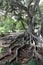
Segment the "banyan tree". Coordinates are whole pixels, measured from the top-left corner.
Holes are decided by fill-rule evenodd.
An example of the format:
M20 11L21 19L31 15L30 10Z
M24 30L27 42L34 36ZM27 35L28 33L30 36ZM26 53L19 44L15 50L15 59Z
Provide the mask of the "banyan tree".
M41 11L40 6L39 7L40 0L0 0L0 9L2 9L2 11L5 11L5 15L4 13L5 18L8 16L12 16L10 17L14 16L14 18L18 21L20 21L23 27L23 30L20 32L14 32L3 35L5 36L0 36L0 47L3 47L4 48L4 52L1 54L0 55L0 65L4 64L5 63L9 62L9 65L13 62L15 62L16 60L16 62L20 61L24 64L32 65L32 61L33 63L34 61L36 65L43 65L43 15ZM40 25L38 28L37 26L35 18L37 18L38 16L38 23L40 23ZM24 24L25 22L26 24L27 25ZM27 62L31 62L29 63ZM38 31L35 31L36 30ZM33 64L34 65L34 62Z

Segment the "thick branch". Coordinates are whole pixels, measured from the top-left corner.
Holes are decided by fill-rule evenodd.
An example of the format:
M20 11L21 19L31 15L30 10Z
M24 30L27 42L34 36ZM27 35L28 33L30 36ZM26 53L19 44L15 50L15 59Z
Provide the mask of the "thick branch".
M17 7L18 7L23 10L28 11L27 9L28 8L24 6L24 5L17 2L13 2L12 6Z

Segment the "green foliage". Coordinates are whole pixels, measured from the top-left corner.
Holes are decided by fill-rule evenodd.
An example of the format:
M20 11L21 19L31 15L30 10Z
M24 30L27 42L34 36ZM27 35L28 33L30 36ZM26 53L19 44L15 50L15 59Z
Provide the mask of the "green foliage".
M20 21L18 22L17 22L16 26L16 30L22 30L23 28L21 21Z
M8 18L4 19L4 16L0 16L0 22L1 20L0 25L0 34L4 34L8 32L15 31L15 30L18 31L23 30L23 26L20 20L18 21L19 20L15 21L10 17L6 17ZM27 27L28 27L26 23L23 21L24 26ZM26 21L26 18L25 19Z
M0 34L3 34L8 32L13 31L14 27L14 25L15 21L10 17L8 17L4 20L3 18L3 21L0 17L1 22L0 23Z
M43 1L40 5L41 12L43 13Z
M33 26L37 28L39 28L41 24L41 19L39 13L40 12L37 12L34 17L34 19ZM43 1L40 5L40 9L43 14Z
M34 16L33 24L34 28L40 28L41 24L41 18L39 12L37 10L37 12Z
M18 20L16 22L11 17L7 17L6 19L4 19L4 16L0 16L0 34L4 34L8 32L15 31L16 30L19 31L24 29L23 26L21 22L22 20L21 19L23 12L21 9L19 9L19 12L16 12L18 14L17 16L18 16L19 21ZM13 7L12 8L10 4L11 3L10 0L9 1L8 0L4 0L2 4L2 0L0 1L0 5L3 6L1 8L3 7L5 11L6 10L9 13L9 12L12 13L12 12L15 12L15 9L13 9ZM40 25L42 23L40 22L41 21L40 18L38 14L35 15L34 18L36 20L34 21L33 26L37 26ZM25 16L23 16L24 21L23 22L25 27L28 28L27 24L26 24L27 23L28 17ZM43 2L40 4L40 8L43 13ZM27 0L24 0L24 2L25 4L24 5L26 5L26 2L28 2ZM20 0L17 0L17 1L20 1ZM8 2L7 2L8 1ZM12 3L13 3L13 2ZM26 22L26 23L25 22Z
M4 26L8 32L9 30L12 31L14 27L13 24L16 22L14 20L9 17L7 17L4 22Z
M4 50L4 48L0 47L0 55Z

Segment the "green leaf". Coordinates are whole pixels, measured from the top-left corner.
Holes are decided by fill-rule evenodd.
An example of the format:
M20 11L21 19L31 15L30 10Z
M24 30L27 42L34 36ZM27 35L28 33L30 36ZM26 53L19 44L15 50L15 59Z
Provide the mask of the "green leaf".
M2 47L0 47L0 55L4 50L4 48Z

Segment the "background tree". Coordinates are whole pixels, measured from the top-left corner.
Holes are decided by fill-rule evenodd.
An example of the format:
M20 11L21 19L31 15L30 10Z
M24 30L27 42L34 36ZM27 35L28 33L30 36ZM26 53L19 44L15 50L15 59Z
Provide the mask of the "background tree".
M20 30L25 30L25 33L24 36L21 35L21 36L15 39L21 38L24 37L25 35L27 35L27 38L30 36L30 45L33 44L33 40L35 42L35 46L33 45L34 47L33 53L34 53L35 57L37 59L37 56L39 59L42 59L42 56L37 52L37 48L36 45L38 44L38 42L43 43L43 40L39 38L40 35L39 32L41 32L41 36L43 34L42 32L43 32L42 26L43 27L43 20L42 20L42 16L39 5L40 0L27 0L25 1L25 0L2 0L2 1L0 1L1 4L0 4L1 5L0 8L2 8L2 10L4 10L5 11L5 17L4 17L4 21L6 21L7 22L7 24L6 23L4 24L6 29L9 29L10 28L10 32L11 32L11 30L14 31L14 29L13 29L14 26L12 26L13 24L16 25L15 29L17 29L18 30L18 27ZM35 32L35 29L36 29L38 23L40 25L39 21L41 21L41 28L39 32ZM12 21L9 22L9 18L8 17L11 17L14 16L14 18L17 20L14 22ZM25 44L27 42L27 39L25 40ZM8 23L7 21L6 18L8 18ZM11 22L11 25L10 25L10 22ZM7 25L7 28L6 28L6 25ZM37 19L37 20L34 20ZM21 24L21 27L20 27ZM14 23L12 24L12 23ZM11 44L12 45L12 43ZM37 21L38 21L38 22ZM10 25L10 26L9 26ZM11 27L11 28L10 27ZM37 33L38 33L38 34ZM16 40L17 41L17 40ZM18 52L18 51L17 52Z

